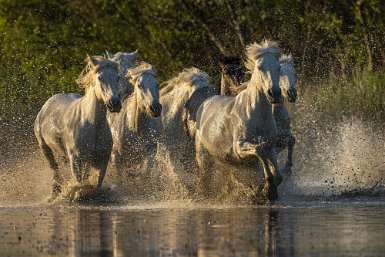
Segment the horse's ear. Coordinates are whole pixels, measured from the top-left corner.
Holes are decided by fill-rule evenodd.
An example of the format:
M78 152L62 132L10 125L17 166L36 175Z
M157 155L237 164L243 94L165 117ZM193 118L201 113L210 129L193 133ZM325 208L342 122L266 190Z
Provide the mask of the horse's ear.
M96 56L91 56L87 54L87 60L91 63L92 63L93 66L97 66L99 64L100 58L99 58Z
M106 50L106 54L108 59L111 60L114 58L114 54L113 54L110 52Z

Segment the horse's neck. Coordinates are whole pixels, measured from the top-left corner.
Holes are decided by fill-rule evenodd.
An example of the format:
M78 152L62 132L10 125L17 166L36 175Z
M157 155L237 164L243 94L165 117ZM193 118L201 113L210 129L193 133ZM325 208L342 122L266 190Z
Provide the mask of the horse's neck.
M107 110L105 105L102 101L98 99L96 95L93 87L92 87L87 90L86 94L82 97L81 104L81 118L83 123L87 123L92 124L96 126L99 126L105 124L107 120L106 115Z
M252 77L246 89L242 91L239 95L240 100L246 102L241 106L244 106L244 110L248 117L255 117L260 118L264 121L268 121L268 119L273 117L271 104L267 98L261 87L262 82L260 78L254 78Z
M173 126L178 126L181 124L182 114L183 109L186 102L191 95L192 93L189 89L183 88L174 89L174 90L178 90L173 94L169 94L163 103L162 102L163 107L168 109L166 117L162 117L162 120L167 120L167 124Z

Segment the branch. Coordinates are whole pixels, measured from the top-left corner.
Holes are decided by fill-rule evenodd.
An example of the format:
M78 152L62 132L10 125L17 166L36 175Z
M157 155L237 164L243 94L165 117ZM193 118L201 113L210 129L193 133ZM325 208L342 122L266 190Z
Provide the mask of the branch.
M181 2L187 11L189 12L192 17L190 20L192 23L197 24L207 33L209 38L212 42L218 49L223 55L228 55L228 53L225 48L216 37L214 33L210 30L209 26L196 14L193 12L191 7L189 7L187 3L183 0L181 0Z
M243 49L245 48L245 45L243 37L241 31L238 21L237 16L233 7L230 2L231 1L226 1L226 4L231 16L231 21L233 25L237 36L240 44Z

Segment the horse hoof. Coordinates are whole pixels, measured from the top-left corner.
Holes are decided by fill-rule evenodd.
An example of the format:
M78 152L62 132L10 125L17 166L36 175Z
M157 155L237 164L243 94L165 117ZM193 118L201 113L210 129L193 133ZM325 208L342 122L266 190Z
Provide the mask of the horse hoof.
M281 184L283 179L281 174L277 173L275 177L274 175L274 183L277 187Z
M277 187L275 185L271 184L265 186L262 191L263 195L270 201L274 201L278 199L278 194Z

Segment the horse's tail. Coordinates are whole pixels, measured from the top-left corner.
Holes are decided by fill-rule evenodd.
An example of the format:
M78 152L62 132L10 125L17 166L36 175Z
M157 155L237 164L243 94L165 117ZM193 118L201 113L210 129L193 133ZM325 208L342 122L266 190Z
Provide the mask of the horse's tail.
M212 96L216 95L215 89L212 87L206 86L208 87L203 87L196 90L194 92L185 103L184 108L182 112L182 124L183 128L186 133L190 138L190 139L194 139L195 137L196 126L197 116L197 112L202 103Z

